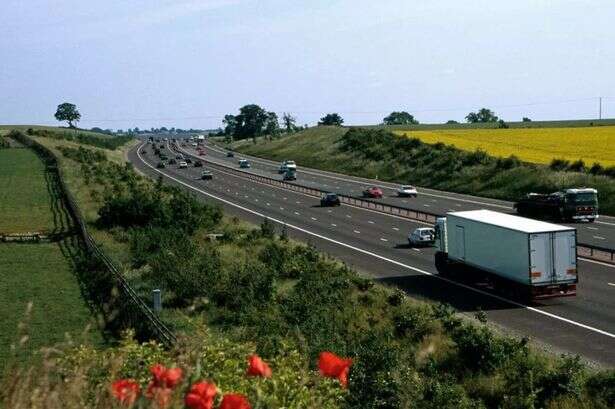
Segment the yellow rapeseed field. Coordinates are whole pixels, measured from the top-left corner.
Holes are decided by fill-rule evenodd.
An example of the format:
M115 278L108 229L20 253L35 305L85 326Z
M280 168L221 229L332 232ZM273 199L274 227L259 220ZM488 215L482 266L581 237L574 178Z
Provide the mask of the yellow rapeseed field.
M597 162L606 167L615 165L615 126L606 126L602 127L544 128L507 129L477 129L418 131L395 131L396 134L416 137L427 143L433 143L442 142L448 145L453 145L460 149L473 151L479 148L484 150L491 155L506 157L512 154L527 162L547 164L554 158L561 158L573 161L580 159L584 160L587 166Z

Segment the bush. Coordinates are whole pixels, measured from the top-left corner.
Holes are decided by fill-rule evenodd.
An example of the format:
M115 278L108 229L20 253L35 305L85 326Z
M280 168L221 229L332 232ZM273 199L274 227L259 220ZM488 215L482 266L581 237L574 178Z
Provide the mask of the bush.
M432 318L430 312L429 307L425 306L415 306L407 303L400 306L393 316L393 321L396 333L399 336L408 338L414 342L420 341L432 331Z
M508 156L510 157L504 158L498 158L496 161L496 169L505 170L507 170L515 168L520 166L521 162L517 156L513 155Z
M562 171L568 169L570 165L569 161L564 159L560 159L554 158L551 162L549 166L551 170L558 171Z
M604 170L603 166L598 163L594 163L589 169L588 172L593 175L598 175L602 174Z
M571 163L568 167L568 170L576 172L584 172L586 171L585 164L583 160L580 159L576 161Z
M615 369L592 375L587 381L587 388L589 395L594 396L608 407L615 407Z

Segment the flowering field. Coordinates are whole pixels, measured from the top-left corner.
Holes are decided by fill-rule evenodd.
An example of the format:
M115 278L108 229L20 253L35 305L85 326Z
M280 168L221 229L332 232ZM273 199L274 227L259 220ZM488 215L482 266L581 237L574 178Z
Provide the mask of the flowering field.
M415 137L427 143L434 143L441 142L464 150L473 151L479 148L494 156L508 157L512 154L527 162L549 164L553 158L560 158L572 161L582 159L586 164L590 165L597 162L606 167L615 165L615 126L603 126L601 127L549 128L515 129L479 129L416 131L394 131L395 134Z

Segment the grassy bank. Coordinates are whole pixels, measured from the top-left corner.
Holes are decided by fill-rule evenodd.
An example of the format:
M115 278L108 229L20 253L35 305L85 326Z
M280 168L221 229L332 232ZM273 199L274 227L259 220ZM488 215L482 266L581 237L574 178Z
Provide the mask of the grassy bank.
M270 141L261 138L255 145L250 141L240 141L234 145L238 151L275 160L293 159L303 166L400 183L407 183L449 191L514 201L528 192L552 192L563 188L589 186L598 188L601 213L615 215L615 179L607 176L597 176L586 173L567 171L555 171L546 166L524 163L516 157L496 158L480 150L468 152L443 144L426 144L417 139L400 137L382 129L343 128L327 127L314 127L302 132Z

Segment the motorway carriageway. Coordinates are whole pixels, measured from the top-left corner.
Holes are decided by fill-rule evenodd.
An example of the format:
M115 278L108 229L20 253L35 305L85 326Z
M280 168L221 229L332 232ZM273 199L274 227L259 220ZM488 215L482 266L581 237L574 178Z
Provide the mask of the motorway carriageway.
M375 201L415 210L444 215L446 212L489 208L495 211L514 213L513 203L499 200L433 190L418 187L418 198L403 198L397 197L396 189L400 186L392 183L360 178L298 166L296 184L360 198L364 189L371 186L379 186L383 191L384 195L383 199L371 199ZM615 217L602 216L594 223L581 222L568 225L577 229L579 243L615 249ZM226 150L208 143L206 147L206 157L213 162L217 162L236 167L240 158L250 159L252 169L242 169L255 174L281 179L282 175L278 175L279 163L264 159L236 153L234 158L226 158ZM191 147L180 147L193 155L197 155L196 151ZM407 184L413 184L409 180Z
M129 154L129 158L139 170L152 177L163 175L166 181L192 191L202 200L221 204L227 213L259 225L265 216L277 224L286 224L290 237L313 244L320 250L332 255L381 282L398 286L414 297L449 303L462 312L472 313L480 309L486 313L489 321L517 335L526 335L552 347L554 351L578 354L589 360L615 368L615 267L593 262L579 261L580 281L578 296L547 300L529 307L491 293L480 286L469 286L439 278L433 264L434 249L430 248L412 248L407 245L407 233L420 226L417 222L350 206L322 209L317 198L252 181L212 167L179 169L175 165L160 169L154 168L159 159L154 156L150 146L142 145L148 153L140 155L135 148ZM215 178L210 181L202 181L199 177L203 169L211 170Z

